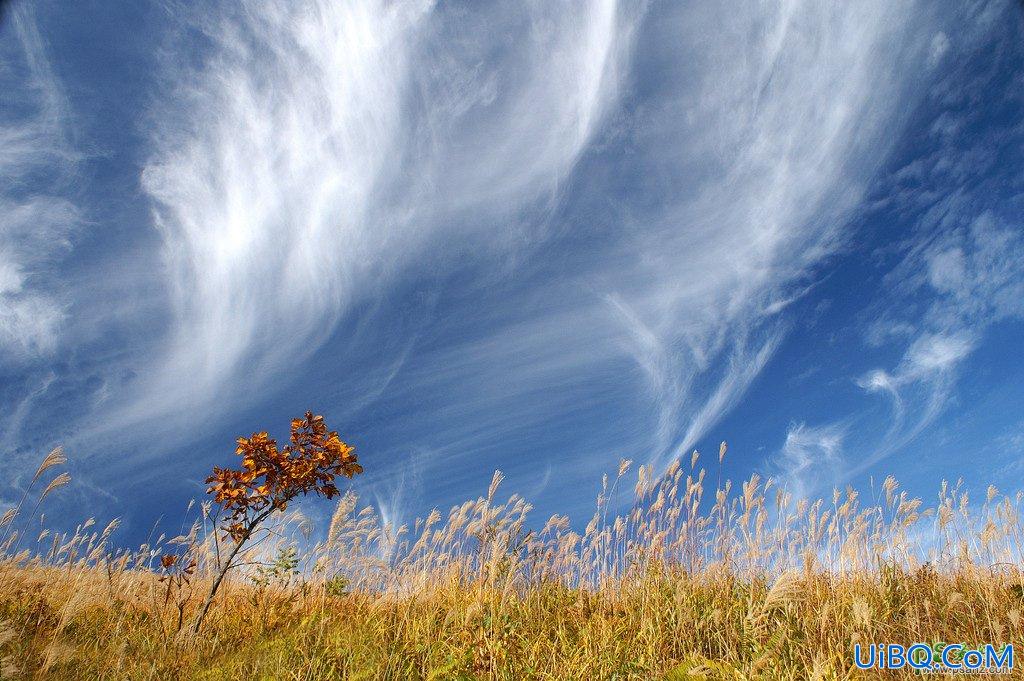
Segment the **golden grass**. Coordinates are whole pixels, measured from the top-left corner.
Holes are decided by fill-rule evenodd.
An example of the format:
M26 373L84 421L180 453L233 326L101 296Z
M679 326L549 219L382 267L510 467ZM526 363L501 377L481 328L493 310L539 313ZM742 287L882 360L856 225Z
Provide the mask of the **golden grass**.
M566 518L557 515L542 525L529 523L530 505L519 497L498 501L499 473L485 496L402 528L387 528L370 507L360 508L354 495L343 496L320 542L302 516L292 512L248 552L245 567L231 573L198 636L188 628L225 548L209 504L192 509L196 521L179 536L157 539L134 550L112 550L110 541L116 522L101 530L90 520L68 535L43 532L29 538L16 519L7 521L0 545L0 678L223 679L619 679L690 678L787 679L910 678L911 671L863 672L853 668L853 643L912 642L1021 643L1023 596L1020 500L992 491L974 506L958 486L943 485L934 507L909 497L889 478L867 504L851 489L814 502L796 500L755 476L734 490L727 482L705 495L706 476L695 458L685 466L676 464L656 480L641 466L627 513L616 514L631 465L623 461L615 481L604 480L594 516L583 532L574 532ZM172 568L161 569L160 558L168 553L180 557ZM198 567L191 577L180 571L194 560Z

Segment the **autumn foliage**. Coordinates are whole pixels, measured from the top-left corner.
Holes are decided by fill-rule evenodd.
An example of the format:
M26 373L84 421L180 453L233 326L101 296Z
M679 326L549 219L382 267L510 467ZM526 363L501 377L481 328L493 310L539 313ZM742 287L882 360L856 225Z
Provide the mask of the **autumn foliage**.
M279 449L277 442L264 431L255 433L248 438L238 438L236 453L242 457L242 469L214 468L213 474L205 481L211 485L208 490L227 513L225 531L236 541L244 541L253 530L254 522L273 511L284 511L291 500L298 496L313 493L330 499L340 493L334 482L337 476L351 478L363 470L357 460L353 447L342 441L336 431L329 431L322 416L307 411L303 419L292 419L289 445Z
M283 512L293 498L311 493L332 498L340 493L334 481L339 475L350 478L362 471L351 446L342 441L336 431L329 431L322 416L307 411L302 419L292 419L289 443L281 449L265 430L237 440L236 454L242 457L242 469L216 468L206 482L211 485L206 492L212 494L224 515L214 521L235 544L221 561L219 545L217 551L219 567L208 594L195 619L193 631L198 632L224 578L228 571L238 566L239 553L265 521L275 512Z

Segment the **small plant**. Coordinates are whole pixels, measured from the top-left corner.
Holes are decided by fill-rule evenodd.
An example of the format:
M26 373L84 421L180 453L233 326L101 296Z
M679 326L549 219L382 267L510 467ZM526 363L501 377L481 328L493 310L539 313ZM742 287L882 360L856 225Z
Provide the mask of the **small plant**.
M304 418L292 420L289 444L279 449L276 441L264 431L237 440L236 454L242 457L242 468L236 469L215 467L206 482L211 485L208 489L223 512L220 529L234 542L234 546L220 565L209 592L196 618L193 630L197 633L227 572L238 565L239 553L272 514L284 511L293 499L310 493L330 499L340 493L334 481L339 475L350 478L362 471L352 447L341 440L337 432L328 430L322 416L306 412Z
M299 560L295 547L278 548L275 560L271 562L260 564L248 579L255 588L248 590L248 602L251 607L245 617L251 631L262 633L275 629L289 619L288 614L296 602L306 594L306 584L295 580L299 573Z
M283 588L289 587L294 576L298 574L298 569L299 562L296 549L292 547L280 549L274 561L268 565L262 565L257 568L256 573L250 578L254 585L263 588L273 585Z
M161 571L158 581L165 584L164 608L173 602L177 613L175 634L182 629L184 618L184 612L192 594L191 579L198 564L194 559L185 564L176 554L166 554L161 557L160 564Z
M344 575L338 574L327 580L324 585L325 590L328 595L334 597L343 597L349 593L350 580Z

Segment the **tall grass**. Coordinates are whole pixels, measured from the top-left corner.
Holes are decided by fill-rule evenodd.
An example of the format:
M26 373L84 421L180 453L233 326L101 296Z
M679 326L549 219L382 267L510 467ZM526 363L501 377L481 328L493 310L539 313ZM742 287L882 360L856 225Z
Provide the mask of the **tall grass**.
M527 500L499 497L501 474L496 473L486 495L403 527L391 528L351 493L340 499L329 526L318 531L296 511L284 517L246 553L245 566L231 573L198 635L188 627L226 548L210 504L190 505L180 534L155 537L135 549L117 549L111 539L117 520L101 528L90 518L68 534L38 529L31 494L3 518L0 568L0 678L264 679L377 678L615 679L690 678L833 679L859 677L852 660L854 643L911 642L1020 643L1024 588L1021 566L1021 495L1010 498L991 488L985 499L972 505L961 485L943 484L933 505L907 495L891 477L863 497L851 488L814 501L794 498L771 481L754 476L735 488L728 481L710 486L708 477L696 456L658 475L623 460L613 480L604 477L593 516L581 533L562 515L534 522ZM870 674L899 679L912 673L892 670Z

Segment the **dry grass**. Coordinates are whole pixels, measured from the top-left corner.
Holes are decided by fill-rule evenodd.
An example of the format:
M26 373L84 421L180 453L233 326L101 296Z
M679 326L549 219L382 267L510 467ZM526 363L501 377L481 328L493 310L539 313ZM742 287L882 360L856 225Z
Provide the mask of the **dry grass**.
M2 523L0 578L0 678L269 679L361 678L366 679L649 679L656 678L815 679L868 678L853 668L852 645L858 642L1022 642L1021 498L1006 498L994 490L973 506L959 487L944 485L933 508L905 495L890 478L867 504L851 489L813 503L795 500L756 476L735 490L727 483L705 493L707 479L696 458L656 479L642 466L635 478L635 502L624 515L615 514L632 467L624 461L612 483L605 479L594 516L581 534L556 515L543 525L527 522L531 506L519 497L498 501L499 473L485 496L403 528L389 528L351 495L342 498L321 542L300 514L286 516L248 553L247 567L232 573L197 637L188 628L225 547L212 526L216 516L209 506L191 507L184 532L128 551L110 548L116 522L101 530L89 520L69 536L27 531L15 516ZM179 556L173 567L160 568L161 556ZM194 560L198 566L193 577L179 571ZM889 672L887 678L910 677L910 671Z

